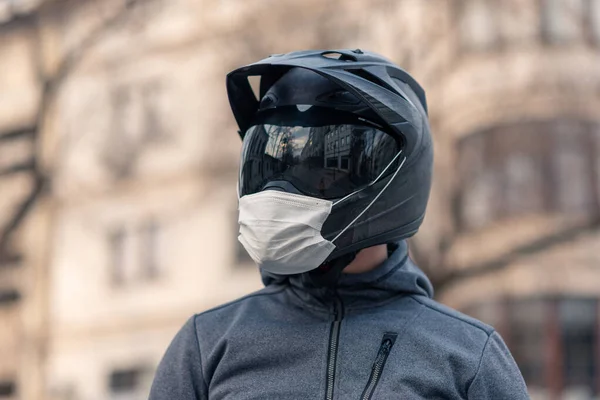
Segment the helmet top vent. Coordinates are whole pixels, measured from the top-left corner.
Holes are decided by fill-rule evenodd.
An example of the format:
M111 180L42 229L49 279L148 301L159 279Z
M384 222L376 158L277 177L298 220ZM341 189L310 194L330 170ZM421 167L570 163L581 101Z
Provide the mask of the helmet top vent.
M356 57L355 57L351 55L339 52L332 51L322 52L321 54L323 57L333 59L344 61L355 62L357 61Z

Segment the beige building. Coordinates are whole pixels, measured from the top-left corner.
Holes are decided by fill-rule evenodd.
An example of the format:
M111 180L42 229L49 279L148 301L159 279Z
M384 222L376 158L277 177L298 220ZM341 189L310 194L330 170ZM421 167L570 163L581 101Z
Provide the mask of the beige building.
M526 378L533 398L546 399L591 399L600 397L600 311L599 236L600 191L600 1L503 2L463 2L455 15L457 46L454 60L447 67L434 123L439 136L437 151L438 170L436 190L443 203L429 218L421 254L438 254L430 263L423 259L438 283L438 293L442 301L491 323L502 333Z
M436 283L440 300L496 325L511 347L535 398L591 399L600 395L599 273L600 155L600 1L592 0L370 0L255 0L50 0L44 1L0 0L0 253L0 398L73 400L145 399L153 371L173 335L190 315L261 287L257 271L236 241L236 186L239 143L224 89L224 76L232 68L268 55L303 48L361 47L382 53L411 71L427 90L436 145L436 176L426 224L411 245L414 257Z
M53 171L52 208L54 224L49 286L50 327L46 365L46 386L49 394L58 399L145 399L155 367L175 333L189 316L260 287L258 276L247 260L236 260L236 224L235 159L238 147L226 148L220 136L234 131L224 111L226 104L222 95L222 67L209 30L198 21L205 5L195 2L177 2L101 3L67 7L44 20L49 40L57 50L70 46L62 39L86 35L85 31L76 35L70 30L103 29L59 88L46 136L53 149L47 153L47 167Z

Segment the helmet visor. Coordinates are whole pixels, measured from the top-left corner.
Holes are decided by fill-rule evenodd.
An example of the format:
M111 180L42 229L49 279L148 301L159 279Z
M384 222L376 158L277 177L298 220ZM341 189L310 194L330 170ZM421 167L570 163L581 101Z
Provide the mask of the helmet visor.
M302 193L309 196L325 199L334 199L343 197L365 187L378 178L394 172L400 163L397 156L401 148L397 140L387 133L370 125L344 124L313 126L286 125L262 123L250 127L244 137L241 159L239 182L239 190L240 196L251 194L261 191L267 183L274 181L287 181Z

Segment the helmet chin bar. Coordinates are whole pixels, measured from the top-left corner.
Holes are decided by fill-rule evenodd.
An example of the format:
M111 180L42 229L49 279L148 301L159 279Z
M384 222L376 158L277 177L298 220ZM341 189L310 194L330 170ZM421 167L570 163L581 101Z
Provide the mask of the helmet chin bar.
M303 274L303 278L304 282L311 284L316 287L334 287L338 280L342 272L354 259L360 250L348 253L322 264L317 268ZM405 163L406 158L406 156L392 176L390 180L378 194L362 212L339 233L332 241L333 242L338 238L350 227L373 205L394 179ZM356 192L338 201L338 203L344 200L357 192ZM402 153L400 152L397 157Z
M387 183L382 189L365 208L361 213L357 216L330 241L333 243L354 224L379 198L385 191L390 185L399 172L402 168L406 161L406 157L405 156L398 168L391 177ZM339 201L333 204L334 206L349 197L350 196L346 196L346 197ZM351 195L359 192L357 191ZM402 154L400 152L398 155Z
M316 269L303 274L303 278L317 287L334 287L338 280L342 272L354 259L359 251L354 251L324 263ZM333 242L337 239L363 215L377 200L388 187L402 168L406 160L405 156L401 163L392 176L390 180L360 214L341 231L332 241ZM338 201L337 203L345 200L349 197L358 192L356 192ZM403 152L399 152L393 161ZM374 183L380 178L379 177L372 182Z

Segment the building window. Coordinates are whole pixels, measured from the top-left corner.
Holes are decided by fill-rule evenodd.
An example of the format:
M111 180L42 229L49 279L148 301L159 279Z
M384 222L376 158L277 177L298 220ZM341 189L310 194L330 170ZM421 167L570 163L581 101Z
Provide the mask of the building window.
M542 22L542 33L543 37L548 43L560 45L568 43L583 37L584 13L587 0L542 0L543 5L541 22Z
M117 369L112 371L109 376L108 383L109 391L111 395L111 399L118 400L136 400L145 398L149 389L150 383L150 376L149 369L144 367L133 367L135 368L121 369Z
M544 336L544 323L546 311L544 302L540 300L529 300L531 301L510 302L507 304L509 308L507 315L509 321L507 325L509 330L506 334L506 340L524 377L530 388L534 391L540 391L544 385L544 359L540 356L545 353L544 342L542 339Z
M344 170L348 170L349 168L349 157L345 156L344 156L342 157L341 158L341 166L340 168Z
M169 140L168 134L169 130L164 125L164 89L160 81L149 81L141 84L120 86L113 89L111 94L112 106L112 127L108 132L102 151L102 160L104 164L117 180L131 177L135 171L136 164L142 155L144 150L147 146L163 143Z
M596 394L595 379L599 365L596 361L597 355L596 349L597 341L596 322L597 309L595 300L585 299L568 299L560 302L558 307L561 331L561 340L560 347L563 353L563 373L566 398L592 398Z
M14 381L0 381L0 399L5 398L9 398L15 395L16 393L16 385Z
M110 233L108 238L111 276L112 283L115 285L122 285L126 279L126 232L122 226L114 230Z
M15 289L0 289L0 306L7 306L12 304L18 302L21 298L20 292Z
M141 275L149 279L154 279L159 275L160 269L159 263L160 247L159 234L160 236L160 228L157 222L153 219L152 219L145 222L140 229L140 245Z
M466 137L458 143L458 175L460 179L457 192L456 219L458 230L465 231L482 228L492 222L538 213L558 213L587 214L595 212L597 207L598 173L594 166L600 159L600 148L597 144L596 124L585 121L569 120L531 122L493 127Z
M499 32L495 15L498 8L498 4L487 0L477 0L475 1L463 1L460 3L461 11L461 16L459 28L460 40L463 47L468 50L486 50L496 45L499 40Z
M19 253L16 249L7 244L2 248L0 248L0 269L5 268L18 267L22 264L23 260L23 255Z
M492 318L505 340L520 369L527 384L532 398L594 399L600 394L598 377L600 373L600 326L598 300L591 298L549 298L521 299L502 302L490 302L494 307L472 307L465 310L478 319L490 323ZM504 311L489 316L485 310L501 309Z
M107 240L108 256L110 279L114 286L120 286L143 279L148 280L154 279L160 275L161 271L160 257L161 253L161 226L153 217L136 226L121 225L109 232Z
M140 379L142 371L138 369L131 369L129 370L121 370L113 371L110 376L110 388L111 392L115 393L130 392L135 391L139 387Z

